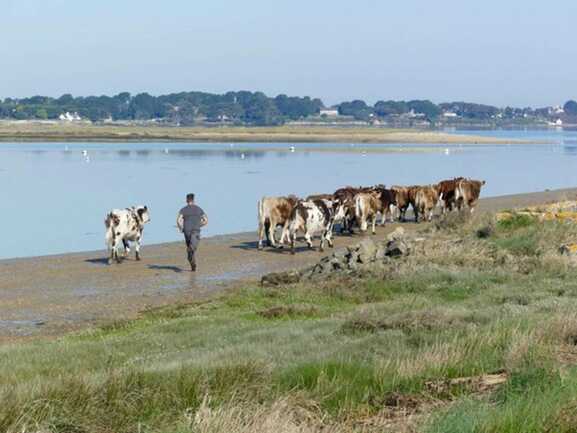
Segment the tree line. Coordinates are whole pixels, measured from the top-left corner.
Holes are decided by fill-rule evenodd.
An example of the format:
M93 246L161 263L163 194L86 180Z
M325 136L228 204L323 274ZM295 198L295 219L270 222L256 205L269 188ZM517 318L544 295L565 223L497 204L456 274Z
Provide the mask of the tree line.
M280 125L288 121L304 119L318 114L325 106L319 98L289 96L282 94L275 97L269 97L261 92L240 91L221 94L201 92L185 92L156 96L145 93L133 95L125 91L114 96L99 96L77 97L67 94L57 97L36 96L22 99L8 98L0 101L0 118L22 120L47 120L58 119L64 112L77 113L83 118L96 122L107 120L120 121L141 121L158 120L181 125L194 125L198 120L262 126L267 125ZM371 106L361 99L337 104L338 113L356 120L369 121L375 118L385 118L396 116L412 115L434 121L444 113L450 112L463 119L486 120L497 116L511 119L525 117L549 117L553 114L550 107L536 109L508 107L503 108L487 105L463 102L455 102L436 104L428 100L395 101L382 99ZM577 116L577 102L570 100L563 106L566 115Z

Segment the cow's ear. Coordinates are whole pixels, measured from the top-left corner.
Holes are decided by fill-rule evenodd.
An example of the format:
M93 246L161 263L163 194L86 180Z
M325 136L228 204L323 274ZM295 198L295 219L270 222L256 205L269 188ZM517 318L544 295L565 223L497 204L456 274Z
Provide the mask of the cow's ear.
M148 209L148 208L145 204L144 209L146 212Z
M482 185L485 185L486 183L486 182L484 179L482 182Z

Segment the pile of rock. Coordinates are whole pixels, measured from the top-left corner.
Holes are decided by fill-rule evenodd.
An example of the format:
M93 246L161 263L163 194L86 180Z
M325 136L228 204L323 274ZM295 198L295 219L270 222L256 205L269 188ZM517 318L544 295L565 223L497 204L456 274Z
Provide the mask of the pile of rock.
M332 255L325 257L317 264L301 271L290 271L265 275L260 283L267 286L296 283L304 279L324 278L332 274L351 274L373 272L385 269L394 258L409 255L411 250L410 243L403 228L398 228L387 236L386 240L375 242L372 238L366 237L358 244L335 251Z

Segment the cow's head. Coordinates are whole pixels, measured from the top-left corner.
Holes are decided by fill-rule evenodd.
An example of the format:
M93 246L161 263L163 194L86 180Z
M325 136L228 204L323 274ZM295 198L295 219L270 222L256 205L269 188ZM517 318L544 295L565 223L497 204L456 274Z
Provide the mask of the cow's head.
M147 206L137 206L135 210L139 217L143 225L149 222L150 222L150 214L148 209Z

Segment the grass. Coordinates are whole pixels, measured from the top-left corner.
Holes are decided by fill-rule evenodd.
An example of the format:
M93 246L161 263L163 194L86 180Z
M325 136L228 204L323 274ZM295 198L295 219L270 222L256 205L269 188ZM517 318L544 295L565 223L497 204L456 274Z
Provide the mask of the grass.
M557 254L558 246L577 237L577 228L568 224L519 220L496 224L484 218L438 224L422 234L426 241L416 243L411 256L392 262L384 272L360 278L337 277L321 282L271 288L250 286L209 302L169 307L149 311L139 320L121 322L54 340L5 345L0 348L0 432L317 432L421 431L426 432L574 432L577 397L577 272L570 259ZM483 390L470 381L450 386L451 380L506 371L506 384ZM492 229L479 238L479 230L490 225Z

